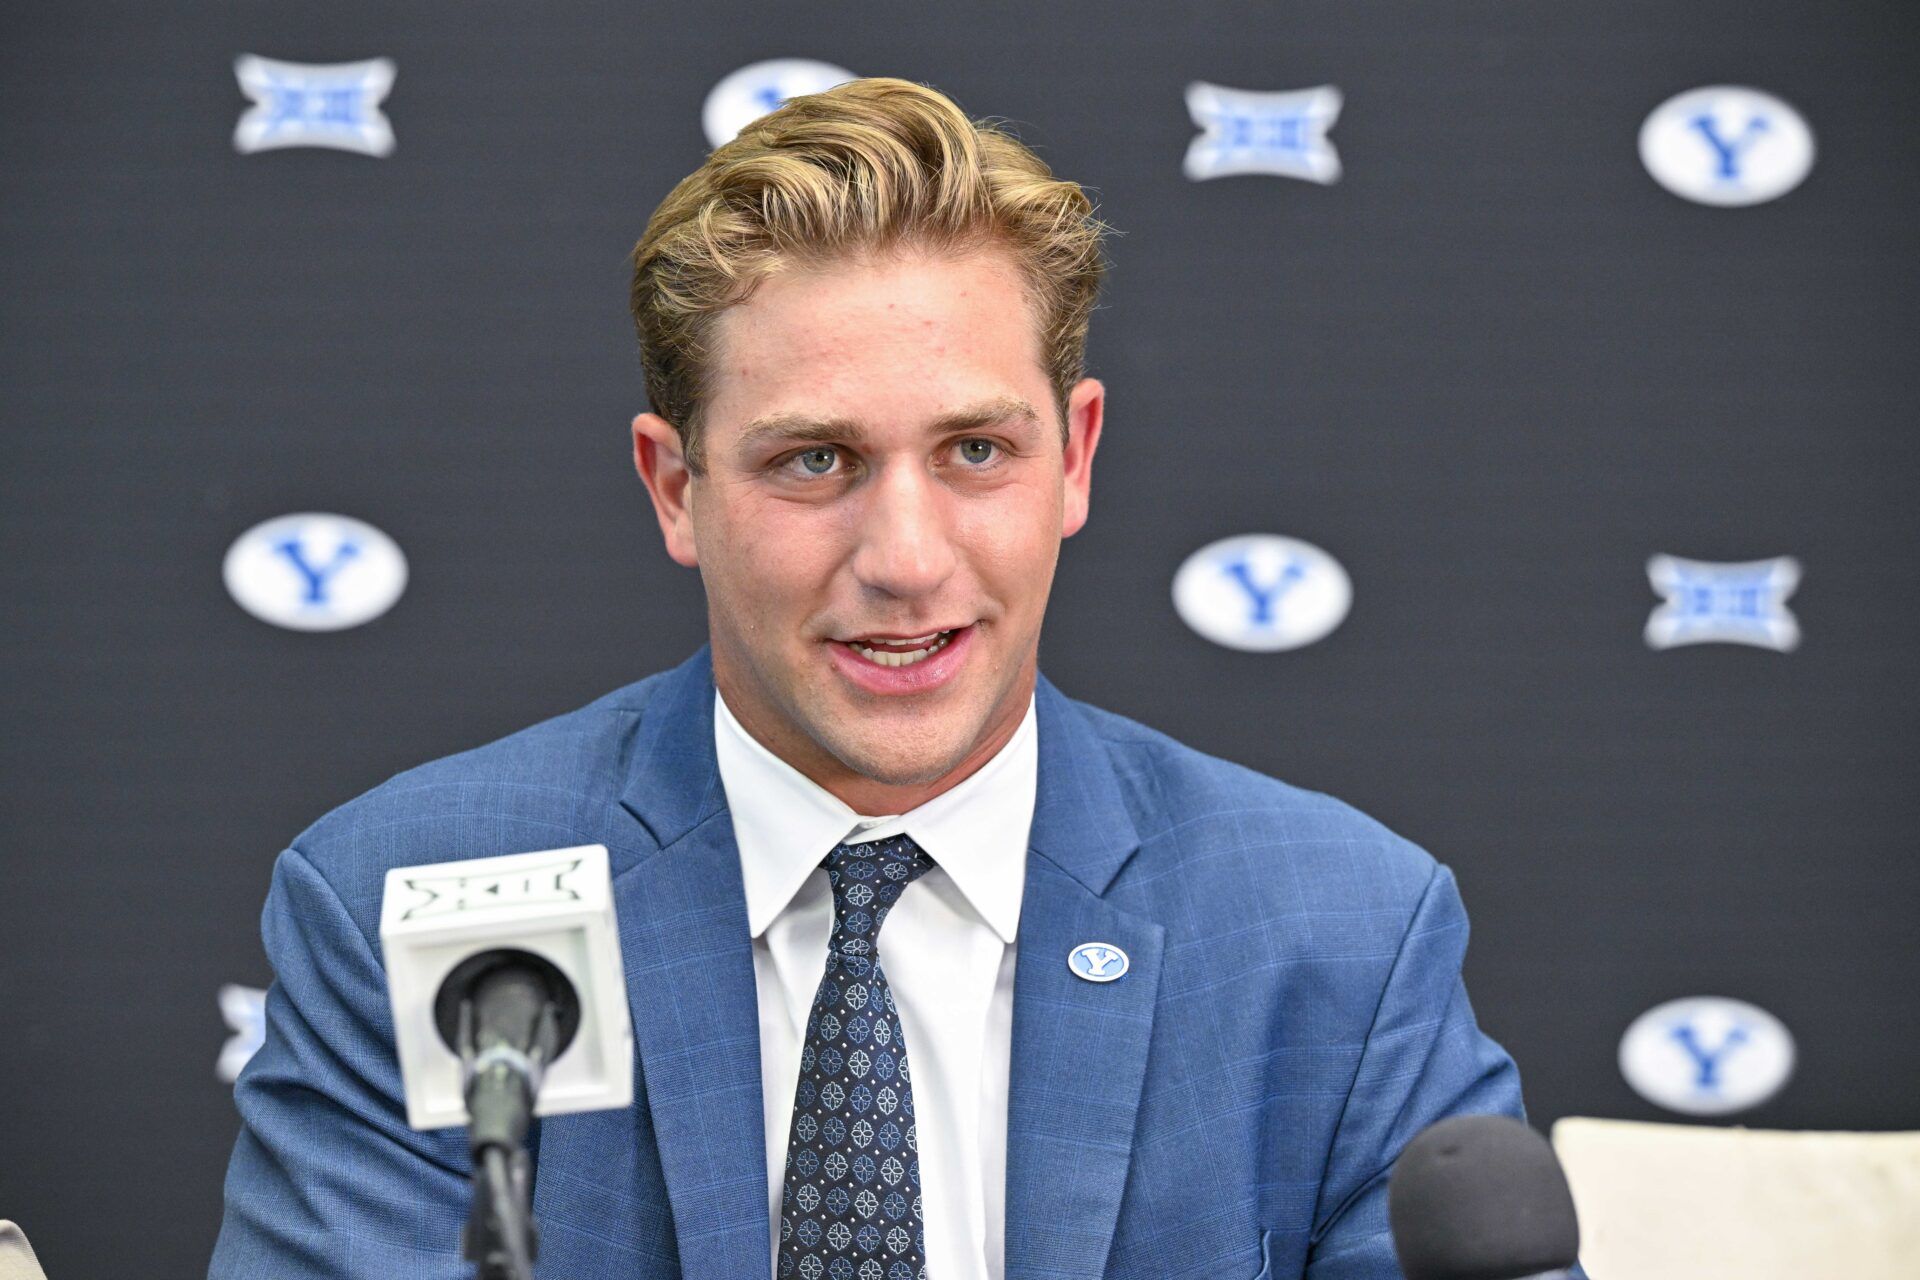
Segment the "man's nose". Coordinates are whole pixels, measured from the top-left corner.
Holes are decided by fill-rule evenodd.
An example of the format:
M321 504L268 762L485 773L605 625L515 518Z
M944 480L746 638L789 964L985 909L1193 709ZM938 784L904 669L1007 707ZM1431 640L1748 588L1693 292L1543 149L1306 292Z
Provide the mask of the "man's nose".
M862 585L898 598L925 597L944 584L958 565L943 496L934 478L912 465L889 466L872 480L862 519L859 544L851 567Z

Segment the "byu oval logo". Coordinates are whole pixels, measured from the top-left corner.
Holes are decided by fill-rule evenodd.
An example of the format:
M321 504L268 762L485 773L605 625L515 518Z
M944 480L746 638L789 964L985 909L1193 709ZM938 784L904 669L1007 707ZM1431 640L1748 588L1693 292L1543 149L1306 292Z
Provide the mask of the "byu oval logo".
M1642 1015L1627 1029L1619 1048L1619 1065L1625 1079L1643 1098L1667 1109L1691 1115L1721 1115L1753 1108L1773 1097L1791 1078L1795 1056L1793 1039L1779 1019L1750 1003L1719 997L1694 997L1667 1002Z
M409 575L406 560L397 544L382 531L362 521L334 514L308 512L288 515L263 522L242 534L229 548L223 566L224 582L233 599L251 615L274 625L301 631L341 630L366 623L386 612L402 595Z
M1300 540L1268 534L1247 534L1214 542L1189 556L1174 576L1172 592L1177 613L1198 635L1228 648L1264 652L1298 648L1324 638L1346 618L1352 598L1351 582L1341 565L1327 552Z
M792 58L761 61L736 70L717 83L704 102L702 124L711 146L717 148L732 140L751 122L779 108L789 98L820 92L858 77L843 68L819 61Z
M1718 85L1685 92L1661 104L1645 119L1639 135L1639 153L1648 172L1667 190L1686 199L1714 206L1745 206L1776 199L1795 188L1810 172L1815 156L1814 137L1805 120L1790 105L1771 95L1742 86Z
M1070 969L1078 976L1091 982L1104 983L1113 981L1123 976L1130 967L1129 958L1123 950L1111 943L1089 942L1077 945L1069 952L1068 961Z

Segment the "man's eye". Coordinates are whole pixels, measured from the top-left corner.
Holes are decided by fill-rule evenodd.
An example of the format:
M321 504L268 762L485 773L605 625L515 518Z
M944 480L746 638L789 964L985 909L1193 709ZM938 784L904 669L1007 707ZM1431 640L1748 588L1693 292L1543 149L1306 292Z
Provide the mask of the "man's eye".
M819 447L803 451L795 456L801 468L810 475L825 475L832 471L839 456L837 450L829 447Z
M991 461L997 451L997 447L992 441L976 438L960 441L957 447L960 456L965 463L977 466Z

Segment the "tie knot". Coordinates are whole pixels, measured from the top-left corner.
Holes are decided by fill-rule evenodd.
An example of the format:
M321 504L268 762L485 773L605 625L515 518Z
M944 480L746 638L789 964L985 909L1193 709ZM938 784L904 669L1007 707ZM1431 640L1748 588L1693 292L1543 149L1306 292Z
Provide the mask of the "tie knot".
M832 949L847 955L868 955L887 916L905 887L934 866L932 858L905 834L863 843L837 845L823 860L833 892L835 917Z

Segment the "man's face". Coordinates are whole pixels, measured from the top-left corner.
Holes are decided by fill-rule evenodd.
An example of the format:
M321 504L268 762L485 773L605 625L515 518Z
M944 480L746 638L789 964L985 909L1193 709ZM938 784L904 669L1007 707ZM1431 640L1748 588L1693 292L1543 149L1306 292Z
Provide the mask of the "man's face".
M1099 383L1085 379L1071 392L1065 445L1032 314L1012 259L997 249L960 256L872 257L774 275L718 320L712 389L703 426L704 474L688 475L672 427L651 413L634 420L635 454L675 560L700 567L707 599L716 680L730 709L759 741L861 812L900 812L962 780L1007 741L1023 716L1035 677L1038 639L1061 540L1083 525L1104 397Z

